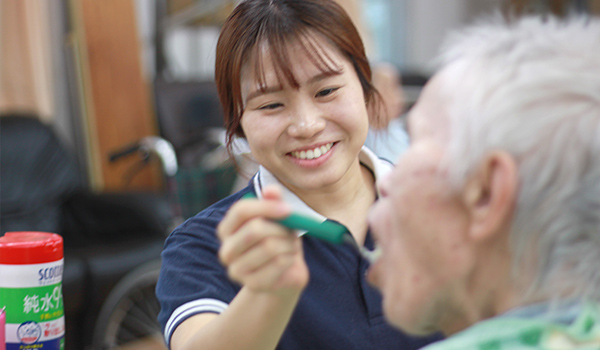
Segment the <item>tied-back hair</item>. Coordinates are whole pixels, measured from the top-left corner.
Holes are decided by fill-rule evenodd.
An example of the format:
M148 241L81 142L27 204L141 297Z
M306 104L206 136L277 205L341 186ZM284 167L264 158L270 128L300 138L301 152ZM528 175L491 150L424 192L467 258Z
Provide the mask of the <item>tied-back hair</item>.
M571 297L586 300L600 301L600 19L587 17L562 20L550 17L527 17L508 24L498 17L478 24L447 41L442 59L445 73L444 82L451 84L444 91L452 102L449 111L449 146L444 166L448 170L454 186L459 189L481 160L492 150L505 150L513 156L518 165L519 188L510 236L513 259L513 280L522 288L525 301Z

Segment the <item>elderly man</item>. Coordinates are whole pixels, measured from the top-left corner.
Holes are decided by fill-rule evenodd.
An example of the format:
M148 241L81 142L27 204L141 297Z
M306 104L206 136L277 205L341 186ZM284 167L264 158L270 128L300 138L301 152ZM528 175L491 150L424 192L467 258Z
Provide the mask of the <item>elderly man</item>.
M596 19L572 19L567 22L529 17L510 24L480 24L455 37L453 43L445 51L443 68L431 79L409 117L410 148L400 158L397 167L379 185L380 199L370 213L369 221L382 249L382 255L369 272L369 281L380 289L384 297L383 306L388 321L410 333L423 334L439 331L450 337L426 349L600 349L600 21Z

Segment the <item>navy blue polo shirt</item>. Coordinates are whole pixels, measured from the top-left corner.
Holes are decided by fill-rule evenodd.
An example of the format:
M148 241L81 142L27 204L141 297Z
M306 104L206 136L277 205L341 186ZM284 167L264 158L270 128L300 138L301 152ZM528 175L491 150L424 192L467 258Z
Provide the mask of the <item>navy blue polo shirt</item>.
M410 337L387 325L382 312L380 295L364 278L369 265L349 244L333 245L308 236L303 236L303 250L310 273L310 279L283 334L277 349L418 349L440 337L418 338ZM260 196L260 189L270 183L278 183L274 176L262 167L247 188L220 201L191 218L175 229L166 241L162 257L163 261L156 292L161 305L159 319L164 331L165 339L169 342L175 328L188 317L204 312L221 313L235 297L241 287L228 278L226 270L219 261L218 254L220 243L216 235L216 227L232 204L251 191ZM380 160L364 147L360 155L361 163L371 169L376 177L392 168L390 164ZM322 220L327 219L315 212L290 191L284 190L284 198L295 210ZM373 248L374 243L370 231L364 244L369 248Z

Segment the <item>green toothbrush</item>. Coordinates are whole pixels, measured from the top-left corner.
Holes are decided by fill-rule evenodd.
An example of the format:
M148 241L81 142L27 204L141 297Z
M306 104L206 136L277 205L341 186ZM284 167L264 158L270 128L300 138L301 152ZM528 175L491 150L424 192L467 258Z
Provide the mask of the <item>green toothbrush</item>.
M379 257L380 253L379 249L372 251L358 245L344 225L328 220L320 222L310 217L297 213L293 213L284 218L273 220L289 229L306 231L306 235L334 244L350 243L368 262L373 263ZM248 192L241 199L253 198L257 198L253 192Z

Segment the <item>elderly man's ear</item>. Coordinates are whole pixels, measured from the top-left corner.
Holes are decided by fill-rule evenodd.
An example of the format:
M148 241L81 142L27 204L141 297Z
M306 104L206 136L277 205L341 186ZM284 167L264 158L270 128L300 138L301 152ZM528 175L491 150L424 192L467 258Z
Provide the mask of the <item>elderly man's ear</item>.
M516 200L518 181L517 165L513 157L505 152L496 151L487 155L474 172L464 188L463 199L470 218L469 237L475 241L492 239L499 233L509 229Z

